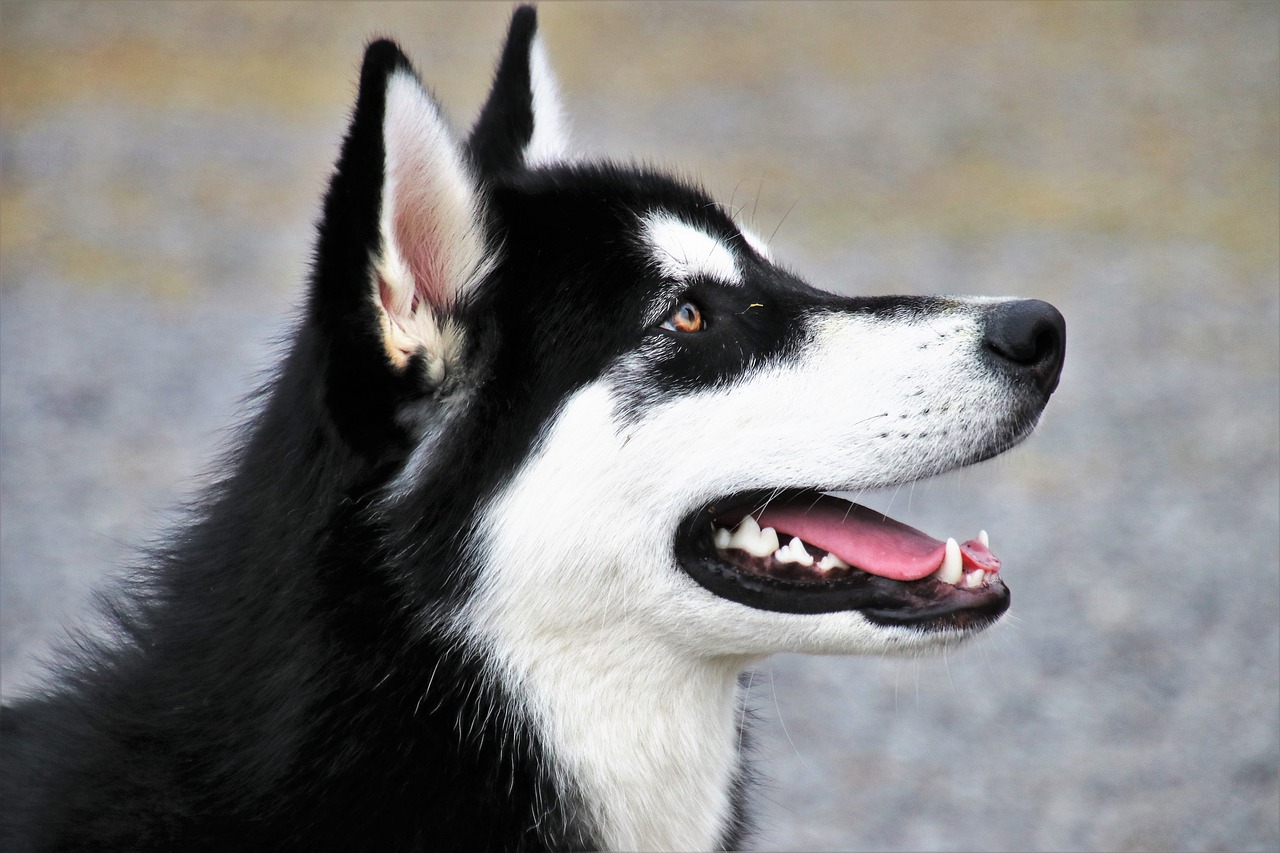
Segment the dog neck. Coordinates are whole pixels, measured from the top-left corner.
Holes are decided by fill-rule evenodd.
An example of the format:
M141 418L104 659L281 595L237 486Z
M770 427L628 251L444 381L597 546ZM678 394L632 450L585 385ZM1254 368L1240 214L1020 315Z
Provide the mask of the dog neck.
M471 552L480 566L472 599L454 624L499 672L506 692L523 707L540 743L544 743L559 783L585 807L587 821L601 846L613 849L706 849L726 846L736 838L742 716L737 677L751 659L735 653L736 643L720 643L723 655L708 650L709 642L671 617L671 607L687 603L692 581L682 581L665 548L653 543L653 530L673 529L678 519L658 517L654 467L643 453L631 459L622 452L629 438L616 424L617 398L610 385L600 381L575 393L543 436L538 449L480 515Z
M698 659L658 646L641 647L633 638L619 637L620 631L606 629L589 641L576 643L573 656L552 648L524 659L533 663L523 678L531 694L535 724L543 733L554 761L585 806L600 842L608 849L688 850L721 848L738 833L737 801L742 771L740 751L744 720L738 680L742 660Z

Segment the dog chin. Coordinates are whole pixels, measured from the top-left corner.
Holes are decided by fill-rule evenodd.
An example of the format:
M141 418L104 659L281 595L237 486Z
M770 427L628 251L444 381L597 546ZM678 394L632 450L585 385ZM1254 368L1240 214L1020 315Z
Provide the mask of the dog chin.
M784 613L748 607L699 589L702 594L687 602L678 624L669 624L670 633L690 638L704 657L734 659L740 668L773 654L788 653L826 655L869 655L903 657L927 655L960 645L999 621L999 617L965 627L915 627L876 624L856 610L815 614Z

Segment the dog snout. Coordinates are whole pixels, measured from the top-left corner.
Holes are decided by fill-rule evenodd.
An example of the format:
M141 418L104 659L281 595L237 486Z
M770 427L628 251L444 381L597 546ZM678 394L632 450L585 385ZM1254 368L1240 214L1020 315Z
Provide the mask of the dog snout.
M1041 300L1029 299L1007 302L994 307L986 317L984 343L989 356L1005 370L1028 379L1047 396L1056 390L1064 361L1066 328L1063 316L1054 306Z

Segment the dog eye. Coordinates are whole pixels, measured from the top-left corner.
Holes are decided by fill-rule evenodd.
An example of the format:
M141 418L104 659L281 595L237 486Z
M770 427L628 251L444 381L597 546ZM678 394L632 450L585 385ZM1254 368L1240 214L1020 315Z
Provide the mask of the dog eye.
M684 302L668 318L661 327L666 330L689 333L702 331L704 327L704 321L700 309L691 302Z

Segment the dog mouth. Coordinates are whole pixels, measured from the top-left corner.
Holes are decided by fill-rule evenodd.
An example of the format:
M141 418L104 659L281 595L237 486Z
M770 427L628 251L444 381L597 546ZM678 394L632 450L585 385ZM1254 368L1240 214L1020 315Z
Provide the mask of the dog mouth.
M986 532L962 543L952 538L944 542L874 510L817 490L747 493L706 507L687 518L677 535L676 557L693 580L717 595L754 608L779 612L810 614L856 610L875 624L917 627L924 630L979 629L997 620L1009 606L1010 595L999 574L1000 562L991 552Z

